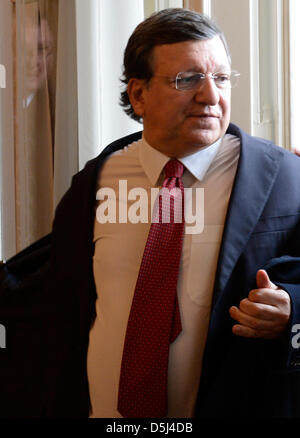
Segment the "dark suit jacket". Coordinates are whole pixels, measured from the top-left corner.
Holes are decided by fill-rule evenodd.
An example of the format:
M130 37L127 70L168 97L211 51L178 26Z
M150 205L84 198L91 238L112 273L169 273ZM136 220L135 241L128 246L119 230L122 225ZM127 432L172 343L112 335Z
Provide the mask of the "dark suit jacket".
M300 351L293 348L291 342L293 325L300 322L300 160L292 154L264 140L251 137L232 124L227 131L241 139L241 152L225 224L213 294L213 304L195 416L204 417L215 417L300 416ZM51 263L42 299L43 309L43 324L41 348L43 360L43 375L40 379L41 391L34 408L39 415L82 417L89 415L89 397L86 364L89 330L95 316L95 304L96 294L93 276L93 230L98 172L106 158L113 152L140 138L139 132L112 143L96 158L87 163L84 169L73 177L72 184L57 208L53 227ZM290 327L285 336L277 340L247 339L233 335L231 329L234 323L229 314L229 306L236 305L256 286L255 279L256 273L259 268L266 268L271 280L286 290L291 297L292 309ZM112 265L112 275L119 275L114 271Z

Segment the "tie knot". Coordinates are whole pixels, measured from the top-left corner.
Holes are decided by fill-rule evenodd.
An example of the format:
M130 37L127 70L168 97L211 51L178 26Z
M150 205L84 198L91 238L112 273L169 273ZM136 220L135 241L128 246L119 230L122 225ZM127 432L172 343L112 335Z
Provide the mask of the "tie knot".
M166 178L178 177L181 178L183 173L184 167L184 165L176 159L172 159L166 164L164 169Z

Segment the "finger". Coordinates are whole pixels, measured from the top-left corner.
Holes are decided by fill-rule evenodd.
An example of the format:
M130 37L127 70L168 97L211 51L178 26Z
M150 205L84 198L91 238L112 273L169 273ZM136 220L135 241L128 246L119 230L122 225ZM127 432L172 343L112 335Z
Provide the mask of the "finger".
M254 317L258 319L260 319L272 321L276 320L278 318L279 312L278 308L275 306L253 302L245 298L240 303L239 307L242 312Z
M273 338L274 336L273 334L269 332L259 331L256 330L242 325L236 325L232 326L232 331L235 335L244 337L249 338Z
M266 271L261 269L257 271L256 278L257 287L260 288L267 288L276 290L279 288L273 283L272 283Z
M247 314L246 314L236 307L234 306L230 308L230 313L231 317L242 325L255 330L270 330L274 327L274 323L272 321L264 320L259 319Z
M276 291L269 289L254 289L249 292L248 297L249 301L278 307L278 306L287 305L290 303L290 299L288 294L284 291L281 289L276 290Z
M294 151L293 152L300 157L300 149L296 148L292 150Z

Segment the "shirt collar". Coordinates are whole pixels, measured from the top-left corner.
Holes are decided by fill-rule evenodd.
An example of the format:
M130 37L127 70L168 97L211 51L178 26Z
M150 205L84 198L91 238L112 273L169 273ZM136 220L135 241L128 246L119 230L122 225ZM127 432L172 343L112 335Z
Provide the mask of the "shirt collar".
M200 181L203 181L204 178L216 155L217 155L220 145L223 139L221 138L211 145L202 148L196 152L192 154L182 158L180 160L193 176Z
M159 178L164 167L170 158L148 144L143 133L139 149L139 156L140 162L144 170L152 185L155 186L158 182ZM219 149L222 139L219 139L214 143L205 147L190 155L179 159L194 177L200 181L203 180Z

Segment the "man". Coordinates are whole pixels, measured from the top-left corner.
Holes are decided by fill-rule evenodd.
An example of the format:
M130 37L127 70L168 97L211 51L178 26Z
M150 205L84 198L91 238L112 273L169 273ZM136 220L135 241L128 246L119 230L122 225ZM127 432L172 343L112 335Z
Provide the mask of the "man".
M137 416L185 417L298 416L300 411L298 391L299 354L295 337L300 319L300 160L268 141L252 138L230 123L231 86L235 78L224 36L213 22L199 14L182 9L168 9L155 14L139 25L130 38L124 55L124 82L127 88L122 95L122 103L130 117L143 121L144 130L113 143L73 178L72 185L57 208L53 229L53 245L49 280L47 285L48 333L44 336L47 349L45 392L47 415L106 417ZM139 334L129 341L134 304L138 294L139 270L142 265L152 227L151 221L119 220L106 221L96 215L95 201L99 188L111 189L111 198L120 201L119 210L123 208L125 201L120 192L120 181L126 181L128 191L140 188L149 194L152 187L160 188L167 173L166 167L171 158L184 170L183 175L170 177L194 191L190 202L196 202L196 189L204 189L204 228L195 234L185 232L180 250L180 266L175 278L177 289L174 304L173 322L180 318L179 329L169 345L166 388L160 394L167 399L166 409L154 410L160 398L151 399L152 376L162 368L161 349L147 376L143 374L145 366L135 365L127 350L127 342L140 343ZM142 349L155 350L161 348L154 335L151 340L142 338ZM138 311L148 324L158 311L145 306ZM142 385L129 396L128 380L130 372L134 383L142 376ZM176 248L160 263L165 269L176 264L175 257ZM151 284L157 273L151 269L145 281ZM158 322L164 318L165 306L162 295L161 313ZM174 277L167 274L165 289ZM142 354L150 354L136 350L138 364ZM147 293L155 295L156 285ZM106 200L99 195L100 204Z

